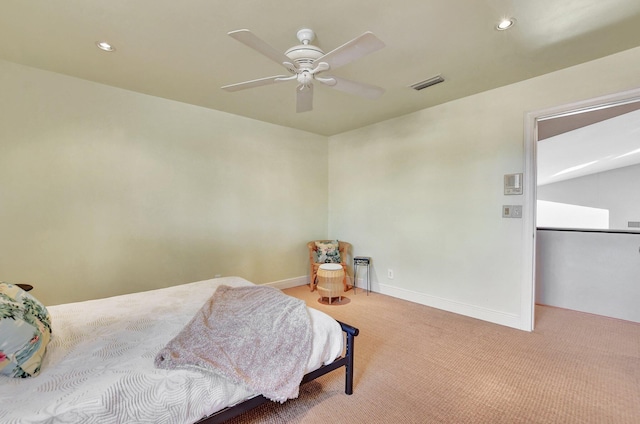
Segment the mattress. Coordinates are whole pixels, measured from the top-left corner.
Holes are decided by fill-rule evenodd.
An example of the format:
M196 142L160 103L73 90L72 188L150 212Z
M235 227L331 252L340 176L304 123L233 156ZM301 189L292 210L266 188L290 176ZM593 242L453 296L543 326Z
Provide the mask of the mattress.
M239 277L225 277L145 292L88 301L48 307L52 320L52 338L39 376L25 379L0 377L0 422L5 423L192 423L225 407L233 405L256 395L214 373L190 370L163 370L154 367L154 357L190 320L220 284L236 287L253 284ZM343 352L343 335L339 324L329 316L314 309L308 308L313 328L312 352L306 366L307 373L335 360Z

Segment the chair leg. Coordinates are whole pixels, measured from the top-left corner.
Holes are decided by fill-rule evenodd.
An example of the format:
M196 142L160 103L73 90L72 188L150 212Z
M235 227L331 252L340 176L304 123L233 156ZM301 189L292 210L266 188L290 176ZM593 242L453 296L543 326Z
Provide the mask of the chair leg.
M317 273L316 273L312 271L311 273L310 290L312 292L314 291L317 285L316 282L317 277Z
M349 290L347 274L346 271L343 278L343 282L344 290L345 292Z

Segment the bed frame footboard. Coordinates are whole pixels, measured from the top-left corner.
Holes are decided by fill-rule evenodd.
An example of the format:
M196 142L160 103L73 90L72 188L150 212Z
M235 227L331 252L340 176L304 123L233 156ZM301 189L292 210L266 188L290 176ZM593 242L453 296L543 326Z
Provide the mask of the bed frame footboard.
M338 321L342 329L346 336L346 347L344 355L331 363L307 374L302 379L301 384L311 381L340 367L345 367L345 393L350 396L353 392L354 360L354 350L355 338L359 333L358 329L345 323ZM222 423L228 420L244 413L264 403L269 402L269 399L261 395L258 395L234 406L228 407L198 421L194 424L213 424Z

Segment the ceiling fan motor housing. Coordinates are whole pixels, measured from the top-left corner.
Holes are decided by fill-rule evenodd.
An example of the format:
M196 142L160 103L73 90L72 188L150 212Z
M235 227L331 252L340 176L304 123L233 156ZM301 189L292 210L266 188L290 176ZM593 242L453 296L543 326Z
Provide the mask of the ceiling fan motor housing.
M311 67L314 61L320 57L324 56L324 52L319 48L315 46L308 44L301 44L288 49L285 53L286 56L291 59L294 63L300 67Z

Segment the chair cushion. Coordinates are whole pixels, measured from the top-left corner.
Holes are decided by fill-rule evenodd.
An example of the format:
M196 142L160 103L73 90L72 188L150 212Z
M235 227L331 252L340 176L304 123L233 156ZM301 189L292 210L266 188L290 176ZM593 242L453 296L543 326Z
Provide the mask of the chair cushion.
M341 259L339 249L339 243L337 239L332 241L322 242L317 241L315 242L317 249L317 256L316 263L340 263Z
M51 337L51 320L48 312L42 303L16 285L0 282L0 374L12 377L24 378L35 376L40 372L41 364Z

